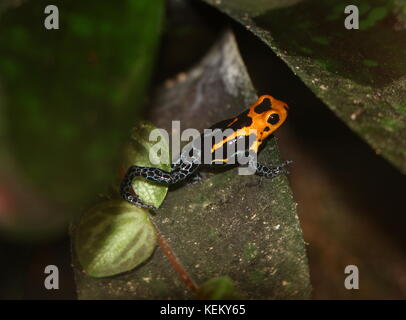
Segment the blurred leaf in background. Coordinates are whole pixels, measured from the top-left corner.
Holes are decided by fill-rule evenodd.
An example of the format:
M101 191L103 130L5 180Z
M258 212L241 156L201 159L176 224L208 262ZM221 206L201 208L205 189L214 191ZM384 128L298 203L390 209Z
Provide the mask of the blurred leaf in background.
M58 0L51 3L59 8L59 30L46 30L44 25L46 1L27 1L2 9L0 24L0 120L1 127L0 146L0 227L6 232L26 238L47 236L64 229L70 216L78 211L78 207L92 201L98 193L103 191L118 174L122 146L141 111L144 101L144 94L149 82L162 24L164 0L91 1L79 2Z
M353 130L363 138L371 147L404 173L406 172L406 58L406 2L395 0L372 0L368 1L356 0L350 2L360 10L360 30L347 30L344 26L344 21L347 16L344 11L347 4L340 0L325 1L321 0L271 0L267 1L233 0L204 0L239 22L263 41L274 51L311 90Z

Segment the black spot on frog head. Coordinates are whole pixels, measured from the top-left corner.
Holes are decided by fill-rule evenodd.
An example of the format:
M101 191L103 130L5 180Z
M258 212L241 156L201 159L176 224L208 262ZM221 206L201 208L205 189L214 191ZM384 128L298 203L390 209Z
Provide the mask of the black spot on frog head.
M276 125L280 120L280 118L278 114L276 113L272 113L269 117L267 121L269 123L272 125Z
M264 98L260 104L255 107L254 111L258 114L262 113L266 111L269 111L272 107L272 106L271 102L269 98Z
M266 132L270 131L270 127L265 127L264 130Z

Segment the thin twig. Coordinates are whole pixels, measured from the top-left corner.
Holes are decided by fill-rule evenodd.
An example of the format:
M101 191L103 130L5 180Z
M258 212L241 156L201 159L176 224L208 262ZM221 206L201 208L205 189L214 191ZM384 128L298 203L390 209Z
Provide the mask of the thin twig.
M155 228L157 232L158 241L159 245L163 251L174 269L180 276L183 281L190 290L194 293L196 293L198 289L197 285L189 276L179 260L175 255L174 253L163 236L159 231L157 227L155 225Z

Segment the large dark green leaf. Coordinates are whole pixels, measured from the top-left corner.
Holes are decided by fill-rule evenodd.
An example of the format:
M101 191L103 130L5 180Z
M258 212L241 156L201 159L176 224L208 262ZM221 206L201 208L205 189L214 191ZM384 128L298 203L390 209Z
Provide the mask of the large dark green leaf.
M131 272L111 278L97 279L87 276L75 268L79 299L173 299L196 298L196 292L188 290L188 285L195 280L197 288L201 285L206 298L216 298L235 297L236 290L247 298L270 299L309 298L311 290L305 248L291 191L285 176L280 176L274 179L261 179L257 176L241 176L236 168L223 172L218 172L214 175L206 172L204 181L199 184L178 186L170 191L156 214L150 217L159 231L160 245L149 260ZM256 100L256 94L241 58L232 33L226 33L198 65L158 92L151 117L157 126L171 131L171 120L181 120L181 130L192 127L201 130L220 120L239 113ZM271 140L260 156L261 162L277 164L281 162L275 139ZM209 280L221 276L232 278L233 289L228 278ZM168 249L172 255L168 260Z
M0 22L0 76L1 88L0 105L2 129L1 141L2 153L0 158L2 182L6 183L13 205L4 211L8 227L24 226L23 233L27 236L29 232L67 223L62 217L67 207L76 213L76 206L87 202L105 189L119 172L120 150L143 104L145 90L149 81L163 15L163 1L136 0L118 1L64 1L59 0L51 2L59 8L60 30L46 30L44 26L44 10L49 1L25 1L3 11Z
M274 50L317 96L321 98L344 122L370 144L378 154L383 156L402 171L406 172L406 22L406 1L386 0L372 0L368 1L356 0L346 3L340 0L325 1L321 0L267 0L261 1L239 0L205 0L209 3L231 16L256 35ZM347 30L344 26L344 21L347 16L344 12L344 7L349 4L357 5L360 12L360 30Z

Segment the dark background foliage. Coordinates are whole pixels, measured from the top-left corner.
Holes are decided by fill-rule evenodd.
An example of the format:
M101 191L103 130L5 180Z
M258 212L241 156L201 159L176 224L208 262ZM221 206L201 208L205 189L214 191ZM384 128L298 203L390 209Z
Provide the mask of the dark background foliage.
M118 167L104 173L104 167L114 167L119 148L136 116L152 114L148 101L153 101L157 88L183 77L183 73L197 64L227 27L231 27L236 37L240 52L258 94L269 93L290 104L289 119L276 134L281 158L294 160L289 179L306 245L313 299L406 298L405 205L403 199L406 183L401 171L405 169L404 147L404 105L397 100L405 96L404 78L406 71L401 59L405 52L405 43L397 40L398 54L392 47L397 39L385 38L385 47L368 48L375 59L357 60L351 55L360 52L349 49L354 37L342 48L319 35L310 50L308 44L313 32L334 32L333 28L320 30L312 16L312 7L322 15L336 14L318 1L304 2L290 8L265 9L272 1L259 1L243 14L245 4L253 1L222 2L219 8L223 13L215 8L217 1L209 1L214 7L198 1L187 2L167 1L156 62L152 60L160 17L151 25L152 31L131 16L130 8L111 2L95 11L90 3L86 7L71 5L69 9L71 21L62 20L68 27L71 22L72 32L65 38L44 38L44 33L32 27L36 17L43 17L42 11L34 12L30 6L42 10L41 3L9 1L9 5L0 7L0 25L16 28L12 47L5 36L0 38L0 107L1 125L12 130L12 134L4 135L1 129L2 149L16 159L16 165L4 160L0 174L0 223L2 227L0 246L0 298L72 299L77 297L68 236L68 222L89 200L89 194L101 192L117 174ZM333 75L341 72L358 85L369 86L371 98L357 100L354 106L348 105L342 82ZM44 266L50 264L58 265L61 277L60 290L48 291L43 288ZM343 286L345 265L356 264L360 270L360 290L347 291ZM45 65L52 69L52 56L57 48L61 70L50 78L46 68L29 65L36 54L41 55ZM372 20L388 29L395 18L401 36L405 33L399 11L389 11L389 17ZM312 72L319 72L321 77L328 71L331 93L311 84ZM134 75L131 62L135 54L144 51L147 60L141 76ZM364 14L367 19L374 8L386 7L381 1L372 1ZM29 109L6 109L10 101L19 101ZM19 205L16 211L8 210L15 194ZM52 110L42 114L36 101ZM50 96L45 90L49 84L57 87ZM69 151L56 143L63 136ZM293 21L295 9L306 13ZM50 217L49 229L39 228ZM49 106L61 100L61 105L55 109ZM68 172L75 174L59 173L61 168L69 168ZM79 47L89 54L82 58ZM82 62L73 69L69 68L76 61ZM355 65L350 67L345 63L349 59ZM148 73L152 78L147 91ZM27 185L33 194L26 195ZM67 199L62 196L74 190ZM79 179L82 188L75 187ZM37 216L34 212L48 212ZM10 226L10 218L17 223ZM294 67L303 67L299 73ZM380 37L378 31L371 36ZM150 49L138 49L140 45ZM133 7L134 13L141 9Z

